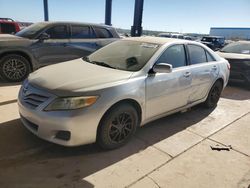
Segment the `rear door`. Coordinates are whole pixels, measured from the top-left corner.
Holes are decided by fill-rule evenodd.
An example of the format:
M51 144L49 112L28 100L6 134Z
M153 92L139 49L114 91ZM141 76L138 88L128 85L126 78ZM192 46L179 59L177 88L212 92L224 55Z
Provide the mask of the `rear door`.
M188 44L187 46L189 58L190 67L190 71L192 76L192 92L188 100L188 103L192 103L199 100L204 98L210 89L212 84L213 84L217 77L219 72L219 67L213 56L205 49L202 47L198 45L192 44Z
M32 46L32 50L39 61L41 66L42 66L54 63L66 61L72 59L72 55L69 52L68 44L69 42L69 30L67 25L55 25L57 26L52 26L44 31L46 33L50 36L50 38L45 40L36 42Z
M190 93L191 87L192 78L189 70L189 66L187 66L187 59L185 50L184 45L180 44L176 44L167 48L164 52L159 58L156 63L165 63L172 64L173 69L171 73L161 73L149 74L146 80L146 117L149 119L184 106L187 105L187 101Z
M98 49L97 40L96 35L91 27L87 25L80 25L75 24L74 26L72 23L71 28L71 33L70 42L68 46L70 49L70 53L74 55L74 58L78 58L86 56L92 53Z
M93 26L93 28L95 32L98 39L96 43L97 44L97 48L99 49L103 47L112 42L116 41L117 40L116 36L115 39L112 33L109 29L109 28L100 27L96 26Z

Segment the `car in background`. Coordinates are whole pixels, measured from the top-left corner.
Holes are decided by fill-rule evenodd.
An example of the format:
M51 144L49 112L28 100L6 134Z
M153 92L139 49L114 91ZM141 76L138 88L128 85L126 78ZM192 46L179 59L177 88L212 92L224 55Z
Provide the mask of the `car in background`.
M225 37L217 36L204 36L203 38L202 36L201 43L203 43L204 44L213 50L216 51L220 49L225 46Z
M240 41L232 43L231 43L226 46L216 53L222 57L228 60L231 66L230 73L230 81L238 82L242 82L247 86L250 88L250 41Z
M103 149L113 149L119 147L128 142L138 127L154 120L176 112L182 111L200 103L209 108L215 108L221 93L228 81L229 73L228 62L216 54L212 50L200 43L192 41L154 37L131 37L116 41L100 49L86 57L42 68L30 74L20 89L18 99L19 111L23 125L34 134L48 141L65 146L75 146L97 142Z
M184 35L182 34L171 34L171 38L182 39L184 39Z
M67 22L40 22L32 25L22 30L15 35L0 35L0 77L5 80L14 82L23 80L27 77L29 73L38 68L55 63L62 62L86 56L106 45L120 38L119 36L114 28L110 26L98 24Z
M159 37L171 38L171 33L159 33L158 36Z
M14 34L20 31L20 27L19 24L10 18L0 18L0 34Z

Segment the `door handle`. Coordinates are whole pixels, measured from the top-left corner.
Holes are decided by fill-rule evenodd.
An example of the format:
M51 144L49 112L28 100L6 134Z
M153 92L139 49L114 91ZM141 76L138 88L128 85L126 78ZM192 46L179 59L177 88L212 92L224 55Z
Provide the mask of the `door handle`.
M185 77L189 77L191 74L191 72L185 72L183 76Z
M217 66L213 66L212 69L213 71L217 70Z

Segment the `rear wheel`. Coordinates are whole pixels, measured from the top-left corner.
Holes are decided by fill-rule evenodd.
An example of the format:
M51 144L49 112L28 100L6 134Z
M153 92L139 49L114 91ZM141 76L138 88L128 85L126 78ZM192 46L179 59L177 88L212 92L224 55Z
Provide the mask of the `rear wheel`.
M12 82L18 82L23 80L27 77L31 70L30 67L30 65L27 59L22 56L13 54L9 55L7 55L1 58L0 63L0 75L4 80Z
M207 98L205 102L204 103L205 107L209 108L213 108L216 107L218 101L220 97L222 90L223 87L221 82L220 81L216 81L213 86L212 86L210 90Z
M121 104L114 107L106 113L99 126L100 126L98 132L97 139L97 143L104 149L114 149L119 147L123 145L128 142L135 132L139 121L138 114L134 107L130 105L126 104Z

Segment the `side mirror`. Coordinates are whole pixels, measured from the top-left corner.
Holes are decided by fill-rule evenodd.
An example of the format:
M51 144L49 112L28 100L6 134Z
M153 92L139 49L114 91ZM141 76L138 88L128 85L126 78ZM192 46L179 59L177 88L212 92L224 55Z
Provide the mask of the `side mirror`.
M155 64L153 67L153 71L156 73L171 73L172 71L172 65L171 64L163 63L158 63L160 64Z
M50 35L46 33L42 33L39 37L39 41L43 41L49 39L50 37Z

